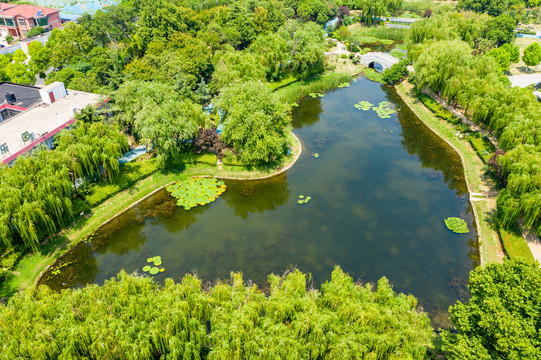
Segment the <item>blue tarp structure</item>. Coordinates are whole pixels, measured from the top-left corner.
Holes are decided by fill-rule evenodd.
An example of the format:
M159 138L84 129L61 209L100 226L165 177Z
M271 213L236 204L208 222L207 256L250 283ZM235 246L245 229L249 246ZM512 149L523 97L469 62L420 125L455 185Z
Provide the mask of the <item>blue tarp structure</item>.
M338 22L338 17L335 18L326 23L324 29L326 33L329 33L333 31L335 27Z
M65 16L66 14L81 15L87 13L94 14L98 10L105 8L109 6L119 4L120 0L34 0L33 3L38 6L49 7L61 10L62 15Z

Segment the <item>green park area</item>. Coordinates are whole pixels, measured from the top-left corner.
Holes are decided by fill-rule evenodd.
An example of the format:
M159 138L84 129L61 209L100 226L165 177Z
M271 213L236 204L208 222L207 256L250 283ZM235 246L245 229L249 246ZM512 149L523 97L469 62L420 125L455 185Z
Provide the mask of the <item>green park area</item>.
M78 109L74 124L56 135L54 149L37 148L10 166L0 165L0 358L177 359L535 359L541 357L541 271L535 246L541 220L541 114L534 87L512 87L508 76L535 73L541 61L540 39L535 38L541 13L539 0L520 0L514 2L365 0L231 1L124 0L91 5L78 20L53 31L47 44L31 43L27 51L0 56L0 80L22 84L64 82L66 89L101 94L108 107ZM143 155L121 164L118 159L134 149L145 149ZM51 2L45 6L78 7L80 3Z

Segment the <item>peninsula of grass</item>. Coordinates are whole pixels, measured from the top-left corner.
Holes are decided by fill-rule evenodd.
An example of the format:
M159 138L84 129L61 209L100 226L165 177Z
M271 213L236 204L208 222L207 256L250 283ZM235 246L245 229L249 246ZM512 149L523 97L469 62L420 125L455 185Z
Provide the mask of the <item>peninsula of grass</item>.
M295 103L302 98L307 96L312 93L322 92L337 88L341 83L349 82L354 74L352 73L343 73L331 72L331 73L306 81L299 81L291 83L288 85L280 88L274 92L280 100L286 103L291 104Z
M291 132L288 138L292 148L289 156L275 163L257 166L219 165L209 160L216 159L216 155L206 154L186 154L182 164L170 168L164 171L158 170L155 159L151 158L126 164L122 167L119 175L124 180L116 184L104 183L99 183L92 186L88 197L93 206L85 211L68 227L46 241L37 252L29 253L23 256L13 270L13 275L0 285L0 297L10 297L15 293L35 284L41 273L75 245L81 241L85 240L103 225L123 212L164 187L176 181L183 180L195 176L210 176L224 179L247 180L254 180L272 177L288 170L298 159L302 151L301 141Z
M397 92L403 100L425 125L457 151L461 159L477 226L479 241L479 248L481 265L496 262L502 262L504 255L498 232L495 226L494 217L496 210L496 197L488 195L494 191L494 185L491 180L483 176L484 172L483 168L484 164L469 142L456 136L457 129L455 125L439 118L415 97L411 95L413 85L406 81L396 86Z

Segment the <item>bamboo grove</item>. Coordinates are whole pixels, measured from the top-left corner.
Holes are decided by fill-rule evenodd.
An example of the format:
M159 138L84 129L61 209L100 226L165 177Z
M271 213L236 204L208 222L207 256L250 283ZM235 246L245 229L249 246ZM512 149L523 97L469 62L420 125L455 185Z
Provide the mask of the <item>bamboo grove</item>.
M431 33L430 29L437 23L446 23L440 18L445 16L434 16L429 20L418 21L412 28L412 38L411 55L414 61L415 74L412 79L420 90L427 88L444 96L450 104L462 107L473 121L491 130L498 139L499 143L505 154L498 157L498 161L501 166L502 182L507 184L498 197L499 222L506 227L514 227L521 218L526 227L532 229L541 223L541 120L540 107L531 89L512 87L494 58L488 55L483 55L483 48L472 48L470 44L479 45L482 39L487 33L487 25L478 20L473 20L471 14L454 14L453 27L461 30L447 32L446 37L436 39L422 35Z
M72 202L77 179L88 178L95 180L100 178L111 179L118 170L118 157L128 148L125 136L114 126L102 123L85 123L78 120L72 129L62 131L57 141L57 148L50 152L41 147L34 150L32 156L21 156L11 168L4 166L0 167L0 234L1 248L16 246L36 250L41 240L55 232L73 218L72 209Z
M218 282L214 287L203 287L200 279L193 275L187 275L177 285L169 278L161 288L149 277L130 276L123 272L101 286L91 285L81 289L64 290L58 293L41 286L35 295L28 291L13 297L6 306L0 306L0 357L4 359L24 358L41 359L63 358L110 359L328 359L423 359L432 338L432 332L427 315L416 310L417 302L414 296L394 293L386 278L379 279L376 291L371 284L361 285L356 283L338 267L332 273L331 280L321 286L321 291L307 288L308 276L296 270L281 276L269 275L270 295L266 296L256 285L244 281L241 274L232 272L230 283Z

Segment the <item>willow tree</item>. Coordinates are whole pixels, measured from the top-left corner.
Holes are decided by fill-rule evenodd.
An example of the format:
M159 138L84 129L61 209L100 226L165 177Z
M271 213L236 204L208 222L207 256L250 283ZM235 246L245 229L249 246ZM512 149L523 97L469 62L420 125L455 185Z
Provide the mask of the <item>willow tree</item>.
M209 122L209 118L207 114L203 112L201 106L193 103L189 100L168 99L160 104L156 105L149 103L145 105L135 119L134 128L137 135L150 147L156 150L158 164L161 168L165 168L171 161L177 160L182 150L182 145L195 137L199 134L199 128L208 126Z
M338 267L333 272L330 280L318 291L307 287L308 276L296 270L282 277L274 275L269 276L270 293L268 297L254 284L244 282L242 274L232 273L230 282L219 282L216 286L203 289L201 280L192 275L186 275L178 285L168 278L162 288L147 277L128 276L123 272L102 286L91 285L81 289L71 289L54 292L45 287L13 296L7 305L0 307L0 358L21 358L156 359L160 358L205 359L329 359L337 357L351 359L423 359L432 341L432 332L427 315L416 310L417 302L413 295L395 294L385 277L376 286L357 284Z
M400 8L402 4L402 0L359 0L358 6L362 13L362 21L366 23L373 24L377 19L379 17L385 16L393 13Z
M0 237L4 246L12 246L21 241L24 247L36 250L41 240L45 237L52 234L72 216L70 195L72 191L71 183L67 168L59 166L55 161L54 155L45 150L39 151L33 156L19 157L16 164L11 168L4 168L0 169L0 225Z
M58 137L56 152L60 153L64 158L66 163L75 177L84 177L88 176L101 177L111 180L119 170L119 166L118 159L129 147L125 136L119 131L118 126L101 122L87 123L78 120L71 131L62 131Z
M254 164L270 162L285 155L287 150L288 142L287 137L291 128L290 108L278 100L268 87L260 81L251 81L249 82L237 82L223 89L216 102L216 107L220 113L223 126L221 135L224 141L234 147L235 151L239 153L241 158L244 162Z

